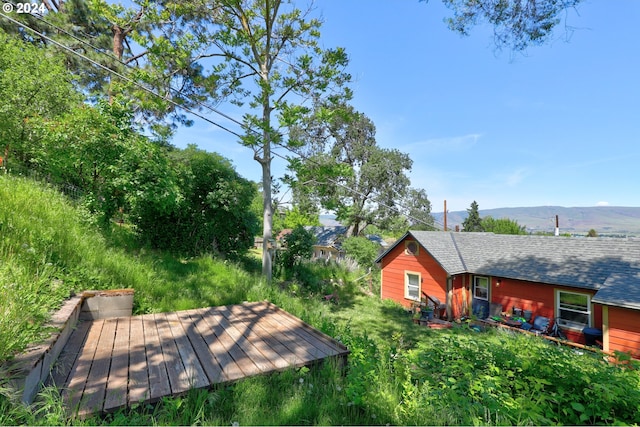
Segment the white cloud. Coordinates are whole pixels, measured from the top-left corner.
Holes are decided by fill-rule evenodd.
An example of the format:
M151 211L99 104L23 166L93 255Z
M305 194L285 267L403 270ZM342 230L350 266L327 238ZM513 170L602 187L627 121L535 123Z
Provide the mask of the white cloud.
M600 201L596 203L596 206L609 206L609 202L605 201Z
M506 177L506 185L510 187L514 187L521 183L528 174L527 170L523 168L521 168L516 170Z

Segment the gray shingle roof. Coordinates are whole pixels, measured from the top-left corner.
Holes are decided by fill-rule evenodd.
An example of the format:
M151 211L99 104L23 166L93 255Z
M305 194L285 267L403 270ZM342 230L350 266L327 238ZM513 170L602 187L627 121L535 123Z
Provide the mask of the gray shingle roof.
M640 309L640 239L578 238L522 235L501 235L490 233L468 233L409 231L411 235L435 258L449 274L472 273L600 291L593 298L594 302Z
M308 231L312 233L316 238L316 245L326 247L334 247L337 249L341 248L340 241L342 237L346 234L348 228L345 226L305 226L304 228Z

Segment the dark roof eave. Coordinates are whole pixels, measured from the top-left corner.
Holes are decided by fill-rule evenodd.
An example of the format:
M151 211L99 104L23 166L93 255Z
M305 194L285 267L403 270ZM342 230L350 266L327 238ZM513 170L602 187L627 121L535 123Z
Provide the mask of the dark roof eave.
M385 256L390 252L402 241L409 235L412 234L408 230L405 234L394 243L386 250L375 260L375 263L380 263Z

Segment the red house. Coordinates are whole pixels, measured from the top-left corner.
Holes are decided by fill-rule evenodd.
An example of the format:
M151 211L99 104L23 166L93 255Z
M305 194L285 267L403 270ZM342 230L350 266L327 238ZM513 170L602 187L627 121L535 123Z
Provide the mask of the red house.
M445 302L447 318L452 319L473 313L481 317L488 317L496 308L504 312L518 311L533 319L537 316L547 317L558 323L571 341L585 343L585 333L602 333L602 350L630 352L635 358L640 358L640 240L631 238L621 239L502 235L483 233L409 231L377 259L381 265L381 297L393 300L407 307L425 296L433 297Z

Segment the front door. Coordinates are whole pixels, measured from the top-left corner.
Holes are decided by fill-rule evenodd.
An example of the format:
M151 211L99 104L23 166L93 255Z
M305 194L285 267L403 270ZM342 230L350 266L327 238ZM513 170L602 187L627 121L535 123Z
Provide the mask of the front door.
M472 314L480 319L484 319L489 316L490 298L490 281L488 277L480 276L473 276L472 303Z

